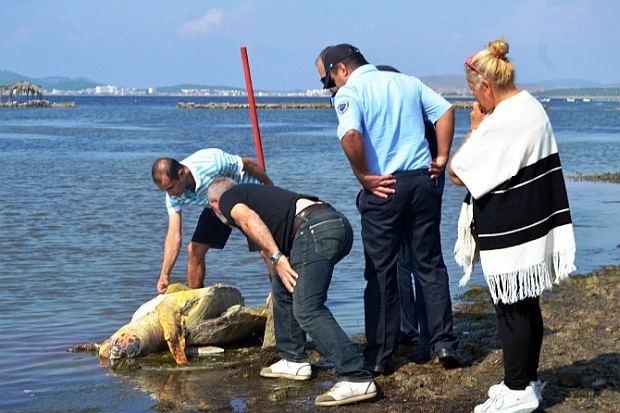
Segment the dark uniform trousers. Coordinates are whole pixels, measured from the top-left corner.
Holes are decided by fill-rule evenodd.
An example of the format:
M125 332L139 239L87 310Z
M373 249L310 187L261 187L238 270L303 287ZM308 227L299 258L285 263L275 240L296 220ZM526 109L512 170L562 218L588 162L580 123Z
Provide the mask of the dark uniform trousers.
M458 346L458 340L453 333L452 308L447 270L442 256L440 232L442 189L430 178L427 169L394 173L397 182L393 187L396 191L386 199L380 198L363 189L358 195L357 206L361 216L362 237L365 257L365 277L367 284L364 292L366 348L365 355L367 366L372 370L377 371L386 367L396 347L400 326L400 310L397 263L399 250L404 238L411 249L413 270L418 274L428 317L428 327L430 335L430 349L433 354L444 348L455 350Z

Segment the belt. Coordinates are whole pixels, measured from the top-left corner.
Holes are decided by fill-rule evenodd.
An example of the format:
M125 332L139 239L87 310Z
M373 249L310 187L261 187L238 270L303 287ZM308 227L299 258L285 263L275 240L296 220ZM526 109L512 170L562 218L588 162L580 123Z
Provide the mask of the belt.
M429 168L423 168L419 169L402 171L397 171L391 174L396 178L400 177L415 176L423 176L430 177Z
M311 205L310 205L302 210L295 216L292 228L292 237L294 238L299 227L303 222L307 221L307 217L316 210L328 207L331 205L327 203L316 203Z

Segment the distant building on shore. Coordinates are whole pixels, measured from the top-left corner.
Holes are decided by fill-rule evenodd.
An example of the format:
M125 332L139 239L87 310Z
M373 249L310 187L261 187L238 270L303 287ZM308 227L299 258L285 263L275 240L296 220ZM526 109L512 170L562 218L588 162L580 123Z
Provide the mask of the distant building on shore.
M95 94L117 94L118 90L118 87L109 85L105 86L96 86L95 89Z

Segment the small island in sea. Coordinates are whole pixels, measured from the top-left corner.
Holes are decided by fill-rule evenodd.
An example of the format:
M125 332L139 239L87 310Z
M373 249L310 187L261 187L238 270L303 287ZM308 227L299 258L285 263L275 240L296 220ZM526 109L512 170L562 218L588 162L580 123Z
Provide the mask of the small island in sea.
M255 105L257 109L328 109L332 107L329 101L313 102L292 102L264 103L256 103ZM176 107L183 109L246 109L250 107L249 103L219 102L200 103L192 102L179 102ZM454 101L456 102L451 102L456 109L470 109L473 105L473 101Z
M74 107L76 106L75 102L52 102L43 99L44 90L41 86L35 85L25 81L21 80L17 82L9 85L0 85L0 107ZM25 95L28 97L37 97L37 99L20 102L16 100L13 100L13 96ZM3 100L3 96L6 92L8 95L8 100L5 104Z

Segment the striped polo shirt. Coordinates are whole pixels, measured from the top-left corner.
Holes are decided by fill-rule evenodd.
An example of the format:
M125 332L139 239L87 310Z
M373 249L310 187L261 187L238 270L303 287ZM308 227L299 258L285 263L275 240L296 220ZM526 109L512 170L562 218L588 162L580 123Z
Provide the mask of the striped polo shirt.
M216 148L211 148L198 151L179 162L190 169L196 184L195 192L186 188L182 196L170 196L166 193L166 207L169 214L181 211L184 205L195 205L203 207L208 207L207 192L207 188L216 177L221 176L229 177L239 184L245 183L262 184L259 180L244 172L242 158L237 155L233 155Z

